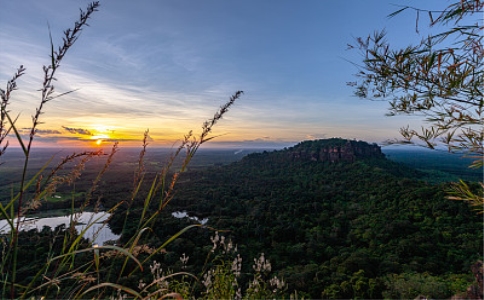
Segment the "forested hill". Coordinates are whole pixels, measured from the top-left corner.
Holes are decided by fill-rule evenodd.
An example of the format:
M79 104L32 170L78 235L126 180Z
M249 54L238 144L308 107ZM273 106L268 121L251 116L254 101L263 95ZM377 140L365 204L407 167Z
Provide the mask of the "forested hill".
M253 153L243 158L243 161L256 160L264 160L268 159L282 163L293 161L305 161L328 162L334 163L342 161L347 162L353 162L358 159L369 158L384 158L381 148L375 144L369 144L362 141L348 140L336 138L326 139L308 141L304 141L290 148L278 151L258 153Z
M379 146L375 144L371 144L361 141L333 138L331 139L325 139L310 141L305 141L300 143L295 146L283 151L286 157L292 160L298 160L307 161L307 160L323 162L332 162L332 163L340 161L353 162L358 159L365 158L382 158L384 157Z
M384 158L378 146L365 143L338 139L329 139L302 143L284 150L251 154L238 162L228 165L185 173L180 180L174 200L168 206L169 210L187 210L191 216L207 217L209 227L227 231L223 235L232 238L245 262L243 273L251 273L251 261L263 252L271 261L274 273L284 277L290 289L312 298L413 298L418 295L404 294L418 286L430 289L434 298L448 298L459 288L465 290L472 277L469 266L482 256L482 218L470 209L466 203L446 200L445 185L435 185L419 180L420 172ZM167 249L172 254L164 257L167 266L177 261L182 252L189 256L193 273L204 264L213 231L201 228L189 231ZM153 227L160 242L195 220L171 218L170 211L166 211L166 217Z
M245 168L260 167L261 169L287 167L293 172L299 172L298 168L303 168L317 164L321 164L321 169L332 164L337 164L336 170L341 166L349 165L358 166L364 162L386 169L384 171L402 178L420 179L424 177L424 173L400 163L396 163L386 159L381 150L380 146L362 141L350 140L338 138L333 138L329 139L324 139L304 141L299 143L292 147L269 152L265 151L256 153L252 153L246 156L239 162L233 165L218 169L222 172L229 172L233 168ZM344 168L340 171L345 172ZM257 170L252 170L257 173ZM354 165L351 163L358 163Z

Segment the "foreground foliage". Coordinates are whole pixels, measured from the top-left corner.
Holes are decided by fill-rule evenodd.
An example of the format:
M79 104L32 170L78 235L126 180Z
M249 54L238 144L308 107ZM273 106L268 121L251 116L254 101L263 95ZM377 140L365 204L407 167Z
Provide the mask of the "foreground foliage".
M54 87L55 76L67 52L75 43L90 17L99 8L99 2L92 2L80 15L73 27L64 31L63 43L56 51L51 39L50 63L42 68L44 72L39 105L35 108L29 135L26 139L20 135L16 120L8 109L13 93L17 88L17 82L26 71L23 65L19 67L5 89L0 89L1 102L0 121L0 157L4 157L9 145L8 136L13 134L22 151L23 167L19 184L12 187L10 199L0 199L0 217L8 222L6 228L2 228L0 250L1 254L0 271L1 297L20 298L41 296L51 298L102 298L122 292L138 298L165 296L179 297L183 290L177 288L178 293L161 287L153 292L147 292L154 284L134 289L131 283L135 273L143 274L148 265L156 264L152 257L160 254L165 246L189 229L201 225L193 225L182 229L155 248L140 243L140 238L152 229L153 224L173 198L173 191L180 173L184 171L200 146L212 139L211 130L241 95L242 91L236 92L202 127L202 131L198 137L189 132L169 159L149 182L145 181L144 157L149 135L145 132L143 143L130 192L109 208L108 213L112 214L122 206L125 212L124 227L131 222L128 216L135 199L143 198L134 233L119 246L111 245L96 245L84 239L84 235L99 220L93 219L78 233L77 228L79 214L88 209L97 211L103 207L99 190L102 179L119 147L115 142L110 153L105 154L101 151L88 151L69 155L61 159L58 164L52 167L50 158L40 169L31 174L29 166L33 151L32 146L46 105L54 99L68 95L71 91L58 94ZM33 230L24 233L22 229L27 221L26 216L39 209L62 186L72 186L71 220L68 226L59 226L52 231L46 227L40 232ZM88 188L82 192L82 202L76 201L74 183L79 179L90 159L107 155L103 166L97 171ZM148 194L139 195L140 187L148 185ZM176 169L173 165L176 159L182 159ZM181 272L167 277L191 274Z
M407 127L399 130L407 143L416 138L432 149L441 144L447 145L449 151L463 151L476 159L471 167L483 169L484 111L484 95L482 87L484 83L484 50L482 33L484 26L482 17L484 2L477 0L465 0L452 3L442 11L427 10L406 6L388 16L393 17L408 9L416 12L416 30L419 34L420 15L425 15L431 30L435 28L437 32L422 38L419 44L396 49L385 39L386 33L379 30L366 38L358 38L355 46L350 47L361 50L363 58L363 65L359 66L358 81L348 83L356 88L355 94L360 98L382 100L390 100L390 115L403 114L417 114L422 116L428 125L422 127L421 131ZM462 181L452 184L450 200L465 200L482 214L484 211L484 198L479 194L474 194ZM480 190L484 190L483 183Z
M8 230L0 235L0 270L1 298L22 298L39 297L56 298L198 298L202 299L225 298L354 298L411 297L420 292L433 297L447 297L464 289L473 280L468 271L470 263L480 258L482 251L482 221L466 207L454 202L442 201L444 184L439 186L413 179L420 176L419 172L388 161L379 154L338 160L328 153L329 160L319 161L316 156L301 160L288 150L252 155L227 167L186 172L189 164L201 145L211 140L212 128L243 93L238 91L202 127L202 132L197 136L189 132L167 161L159 161L159 170L148 172L145 163L149 134L146 130L136 168L129 175L129 181L106 181L106 175L119 149L116 142L109 153L95 152L72 153L53 166L49 160L39 171L29 172L32 147L45 105L56 98L70 93L56 94L53 84L55 74L66 52L76 41L80 31L100 4L94 1L81 15L78 22L64 33L64 43L56 52L51 44L51 62L45 68L40 102L35 111L29 137L26 141L18 132L16 120L7 109L18 80L26 71L21 65L1 94L0 157L8 150L7 136L12 133L22 149L23 167L19 184L12 187L11 196L0 201L0 216L8 222ZM112 215L108 225L122 237L105 245L96 245L83 237L97 220L91 220L79 233L75 227L79 222L77 213L89 210L97 211L104 208ZM70 203L71 221L69 225L22 232L23 218L47 205L62 206ZM298 147L309 154L326 147L338 148L348 144L365 149L365 142L333 140L301 143ZM171 212L183 209L210 220L204 225L189 219L175 219ZM72 196L68 201L49 202L53 193L62 189ZM99 159L104 161L89 177L82 177L90 161ZM480 190L474 183L466 183L470 191ZM119 197L108 197L113 189Z
M428 11L406 6L390 15L390 18L406 10L414 9L417 14L417 33L421 14L428 16L429 26L440 31L423 38L419 44L401 49L395 49L386 41L384 32L378 32L365 38L357 39L357 48L361 50L364 56L363 65L358 76L362 80L356 83L356 94L361 98L384 99L390 98L390 114L409 113L420 113L429 124L428 128L423 128L421 133L411 129L402 129L403 136L409 139L416 137L422 140L431 148L438 142L443 142L453 149L461 149L482 155L482 144L483 138L482 119L484 102L482 88L484 81L483 65L484 49L482 42L482 14L484 3L478 0L467 0L453 3L442 11Z

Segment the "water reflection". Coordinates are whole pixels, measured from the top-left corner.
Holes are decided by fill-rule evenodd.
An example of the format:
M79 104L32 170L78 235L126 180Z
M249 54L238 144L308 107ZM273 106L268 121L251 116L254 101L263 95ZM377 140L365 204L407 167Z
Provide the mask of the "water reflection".
M121 236L113 234L109 227L105 224L102 223L109 218L110 214L105 212L100 212L96 213L92 212L83 212L78 214L59 217L41 218L21 218L19 227L21 231L26 231L34 229L41 231L44 226L47 226L53 229L60 225L64 224L67 228L72 220L77 220L77 225L75 227L78 233L82 232L88 225L92 225L84 232L84 237L90 240L94 244L102 245L107 241L112 240L116 240ZM0 220L0 234L8 233L10 230L7 220ZM17 219L15 219L13 224L17 225Z
M208 222L208 218L200 219L196 217L189 217L187 212L185 211L176 211L178 212L173 212L172 215L173 216L177 218L181 218L188 217L188 218L199 222L203 225L204 225Z

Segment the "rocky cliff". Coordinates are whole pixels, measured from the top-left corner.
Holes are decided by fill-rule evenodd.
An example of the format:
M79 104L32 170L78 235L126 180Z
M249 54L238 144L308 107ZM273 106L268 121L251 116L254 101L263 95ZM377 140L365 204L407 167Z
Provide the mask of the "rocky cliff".
M381 152L381 148L376 144L371 144L361 141L334 138L330 139L307 141L302 142L293 147L288 149L287 152L290 158L294 160L306 160L326 162L332 162L332 163L340 161L353 162L357 159L362 158L383 158L384 154Z

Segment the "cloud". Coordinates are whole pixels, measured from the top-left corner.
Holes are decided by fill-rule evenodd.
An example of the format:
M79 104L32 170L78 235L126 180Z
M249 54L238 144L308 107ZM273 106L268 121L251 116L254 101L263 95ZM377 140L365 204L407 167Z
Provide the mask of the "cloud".
M37 128L36 133L42 135L46 134L44 135L55 134L61 134L61 132L57 130L53 130L45 129L47 130L39 129L38 129Z
M260 138L252 139L247 139L239 141L217 141L215 140L205 147L211 147L215 148L219 147L226 148L262 148L277 149L281 149L285 147L290 147L298 143L295 141L289 141L281 139L275 139L267 137Z
M71 133L77 134L88 135L93 135L89 130L80 128L71 128L63 126L62 126L64 129Z
M326 134L308 134L304 137L308 140L326 139L324 138L326 138Z

